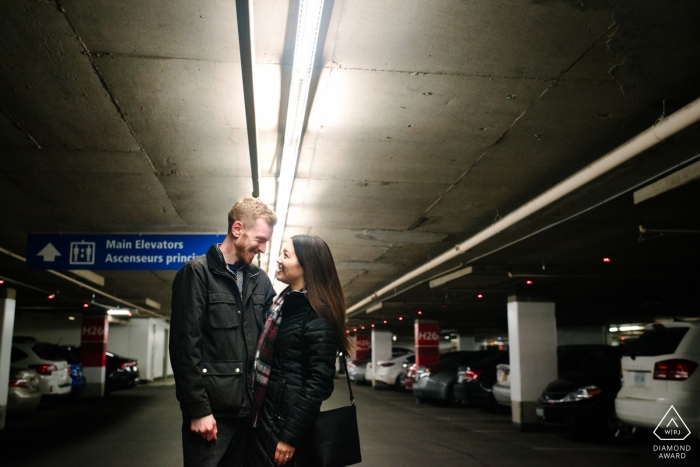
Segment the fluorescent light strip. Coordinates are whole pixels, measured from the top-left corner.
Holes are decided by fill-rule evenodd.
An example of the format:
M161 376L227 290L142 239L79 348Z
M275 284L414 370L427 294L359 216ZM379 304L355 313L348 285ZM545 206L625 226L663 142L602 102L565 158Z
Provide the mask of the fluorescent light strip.
M317 44L324 0L302 0L300 5L297 31L294 54L283 149L275 209L278 219L278 224L274 231L271 241L268 268L268 275L274 282L276 269L276 257L280 252L296 170L303 127Z

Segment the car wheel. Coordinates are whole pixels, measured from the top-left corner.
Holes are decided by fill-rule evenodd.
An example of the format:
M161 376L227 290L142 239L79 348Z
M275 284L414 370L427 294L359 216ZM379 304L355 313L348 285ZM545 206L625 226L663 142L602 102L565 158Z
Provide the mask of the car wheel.
M394 384L394 388L398 391L404 390L405 386L405 375L400 375L397 376L397 377Z
M619 420L614 412L608 417L607 424L607 434L608 438L615 442L622 443L630 441L634 436L636 432L636 427Z

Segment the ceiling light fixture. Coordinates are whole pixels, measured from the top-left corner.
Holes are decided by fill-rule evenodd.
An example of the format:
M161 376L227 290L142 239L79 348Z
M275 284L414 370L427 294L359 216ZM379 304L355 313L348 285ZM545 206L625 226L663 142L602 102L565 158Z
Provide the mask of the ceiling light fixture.
M299 13L288 104L280 171L278 182L277 198L275 209L279 223L272 236L270 247L270 258L268 266L268 275L274 282L276 273L276 263L274 259L280 251L283 236L287 220L288 209L295 176L306 111L309 89L312 77L324 0L301 0L299 8Z
M128 309L109 309L107 312L108 315L115 316L132 316L132 312Z

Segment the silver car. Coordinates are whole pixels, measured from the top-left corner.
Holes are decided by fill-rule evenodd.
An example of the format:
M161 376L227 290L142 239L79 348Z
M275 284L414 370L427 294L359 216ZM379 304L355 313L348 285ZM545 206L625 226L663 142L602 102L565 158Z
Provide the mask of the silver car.
M55 353L50 344L39 342L31 338L17 338L13 339L11 358L11 367L21 369L33 369L39 376L39 388L42 398L46 401L69 395L71 391L70 369L68 363Z

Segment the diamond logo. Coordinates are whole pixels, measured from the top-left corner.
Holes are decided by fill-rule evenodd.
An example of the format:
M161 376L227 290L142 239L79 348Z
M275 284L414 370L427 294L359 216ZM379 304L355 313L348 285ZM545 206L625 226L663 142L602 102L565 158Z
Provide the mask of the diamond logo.
M654 431L654 433L659 440L677 441L686 439L691 433L687 426L676 410L673 405L672 405L659 423Z

